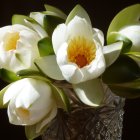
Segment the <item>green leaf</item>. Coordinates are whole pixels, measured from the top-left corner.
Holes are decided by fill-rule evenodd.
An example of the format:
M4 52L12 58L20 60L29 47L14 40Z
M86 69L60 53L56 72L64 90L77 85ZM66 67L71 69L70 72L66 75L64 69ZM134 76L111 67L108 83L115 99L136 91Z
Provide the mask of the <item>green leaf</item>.
M47 82L51 82L50 81L43 73L41 73L38 71L33 70L29 69L23 69L25 70L21 70L17 72L17 75L22 78L32 78L45 81Z
M123 41L123 44L122 53L128 52L132 46L132 41L128 39L128 38L117 32L111 32L108 36L107 40L107 44L111 44L116 42Z
M101 79L95 79L91 80L77 84L73 84L73 87L76 94L83 103L87 105L96 107L100 106L104 98L105 92L104 94L103 86L100 80Z
M107 67L114 63L116 61L120 54L122 49L123 43L124 42L117 42L112 44L111 44L103 47L103 51L106 63L106 65Z
M17 75L20 76L27 76L40 75L40 73L38 71L29 69L23 69L25 70L21 70L17 72Z
M106 69L102 76L102 78L103 82L107 84L111 84L122 83L131 81L136 79L140 77L140 69L136 62L134 60L127 56L123 55L121 55L111 66Z
M65 20L67 16L64 12L57 8L53 6L46 4L44 5L47 12L45 12L49 15L51 15L59 17Z
M51 39L47 37L46 37L42 39L38 42L38 46L39 52L41 57L54 54L54 52Z
M124 54L130 57L135 61L138 63L140 63L140 52L129 52Z
M19 77L13 72L3 68L1 69L0 70L0 78L5 81L9 83L19 80L20 80L20 77Z
M52 84L51 83L52 91L56 100L56 102L58 107L59 109L59 107L64 109L66 111L70 111L70 102L67 96L62 89L59 88Z
M63 78L62 73L56 61L56 56L54 55L48 55L50 56L43 57L35 60L35 64L40 71L45 75L48 77L49 77L56 80L64 80L64 76Z
M33 140L41 135L46 128L45 126L44 128L41 132L37 133L36 132L36 124L34 125L25 126L25 133L28 140Z
M76 16L78 16L82 18L85 18L90 25L92 25L91 22L90 18L88 14L83 7L78 4L78 5L75 6L68 16L66 20L66 24L67 24Z
M113 19L111 23L110 24L109 28L108 29L107 36L111 35L110 34L110 33L119 31L120 30L123 28L125 28L127 26L135 25L139 25L140 23L140 4L135 4L130 6L129 6L120 11Z
M117 95L123 97L131 99L135 98L139 98L140 96L140 79L139 79L129 82L118 84L110 84L109 86L112 91Z
M0 93L0 108L7 108L7 104L3 104L3 97L6 91L10 85L11 84L8 85L1 90Z
M51 36L53 32L57 25L58 25L65 22L65 20L59 17L50 15L45 15L44 18L44 25L43 23L44 27L45 31L46 30L49 35L50 36Z
M27 26L25 22L25 19L30 19L28 16L15 14L15 15L12 16L12 24L20 24L26 26Z

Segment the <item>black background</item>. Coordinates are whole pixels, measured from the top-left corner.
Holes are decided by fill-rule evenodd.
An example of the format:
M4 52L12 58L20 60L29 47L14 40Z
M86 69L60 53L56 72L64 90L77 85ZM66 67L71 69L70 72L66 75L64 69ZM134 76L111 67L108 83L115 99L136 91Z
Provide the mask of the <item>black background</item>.
M72 0L5 0L0 2L0 27L8 25L12 24L11 23L11 18L13 14L23 14L27 15L28 14L32 11L43 11L44 9L44 4L49 4L57 7L63 10L67 14L69 13L76 4L81 4L86 10L90 16L93 26L100 29L106 34L109 24L115 15L121 10L127 6L138 3L140 3L140 1L138 0L103 0L78 0L80 1ZM140 140L140 127L139 129L140 123L140 99L138 99L128 100L127 98L126 103L124 109L125 110L123 126L123 131L122 140ZM0 140L26 140L26 138L24 132L24 127L20 126L17 126L9 124L7 115L6 110L0 110ZM1 86L2 88L3 84L0 80L0 88ZM37 138L38 140L41 138Z

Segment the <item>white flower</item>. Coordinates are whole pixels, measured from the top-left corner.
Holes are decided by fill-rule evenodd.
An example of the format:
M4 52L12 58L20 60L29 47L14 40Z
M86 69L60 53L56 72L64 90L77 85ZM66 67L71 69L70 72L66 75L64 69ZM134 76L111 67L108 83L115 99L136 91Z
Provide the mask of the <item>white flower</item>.
M102 50L104 40L102 32L96 29L92 29L92 28L85 19L75 16L69 23L68 25L62 24L57 27L54 32L52 36L52 41L54 49L56 56L57 62L59 66L63 76L68 82L73 83L78 83L99 77L104 71L106 66L104 56Z
M10 123L17 125L32 125L38 123L37 127L37 131L39 131L49 122L54 118L57 112L56 104L50 87L46 82L40 80L36 80L31 78L27 78L20 80L12 84L11 85L5 92L3 100L4 104L9 102L8 107L8 115Z
M104 97L104 93L101 81L98 78L104 71L106 67L112 64L116 60L120 53L122 46L123 42L118 42L108 46L103 47L104 42L104 38L103 33L99 30L91 27L91 25L86 20L86 18L81 18L76 16L67 24L60 24L54 31L52 37L52 41L55 55L47 56L42 58L35 61L38 66L45 74L53 79L60 80L66 80L72 84L75 92L81 101L86 104L92 106L96 106L100 105Z
M37 43L40 39L39 35L34 31L22 25L14 24L16 25L7 26L0 28L0 68L3 68L16 72L22 69L25 69L30 68L34 69L34 65L33 63L34 59L39 57L39 53L37 45Z

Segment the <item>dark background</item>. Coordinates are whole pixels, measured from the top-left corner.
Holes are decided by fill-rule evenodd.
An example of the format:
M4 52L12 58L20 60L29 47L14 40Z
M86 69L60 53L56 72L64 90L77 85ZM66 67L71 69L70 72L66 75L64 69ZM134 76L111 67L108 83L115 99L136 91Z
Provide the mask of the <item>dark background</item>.
M106 36L106 34L107 30L110 23L114 16L121 10L127 6L131 5L132 4L140 3L140 1L138 0L103 0L80 0L78 1L74 0L5 0L0 2L0 27L5 26L11 24L11 18L13 14L23 14L27 15L28 14L32 11L43 11L44 9L44 3L49 4L57 7L63 10L67 14L69 13L76 4L81 4L86 10L89 14L92 21L93 26L102 30ZM126 103L124 109L125 110L123 126L123 131L122 140L140 140L140 127L139 129L140 123L140 99L134 99L132 100L126 100ZM26 138L24 132L24 127L18 126L13 125L9 124L7 115L6 110L0 110L0 140L26 140ZM0 88L1 86L2 88L3 84L0 80Z

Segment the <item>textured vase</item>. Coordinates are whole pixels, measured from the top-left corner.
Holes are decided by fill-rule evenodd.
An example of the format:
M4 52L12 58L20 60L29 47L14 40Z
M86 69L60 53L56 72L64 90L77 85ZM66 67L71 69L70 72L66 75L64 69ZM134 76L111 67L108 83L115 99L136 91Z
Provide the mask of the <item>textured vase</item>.
M48 128L46 130L42 136L42 140L121 140L123 123L123 116L124 112L123 108L125 103L125 99L117 96L111 92L111 91L107 86L104 87L105 91L105 95L104 100L101 107L95 108L87 106L84 105L77 102L72 103L72 111L69 113L64 112L62 109L59 109L56 118L50 123Z

